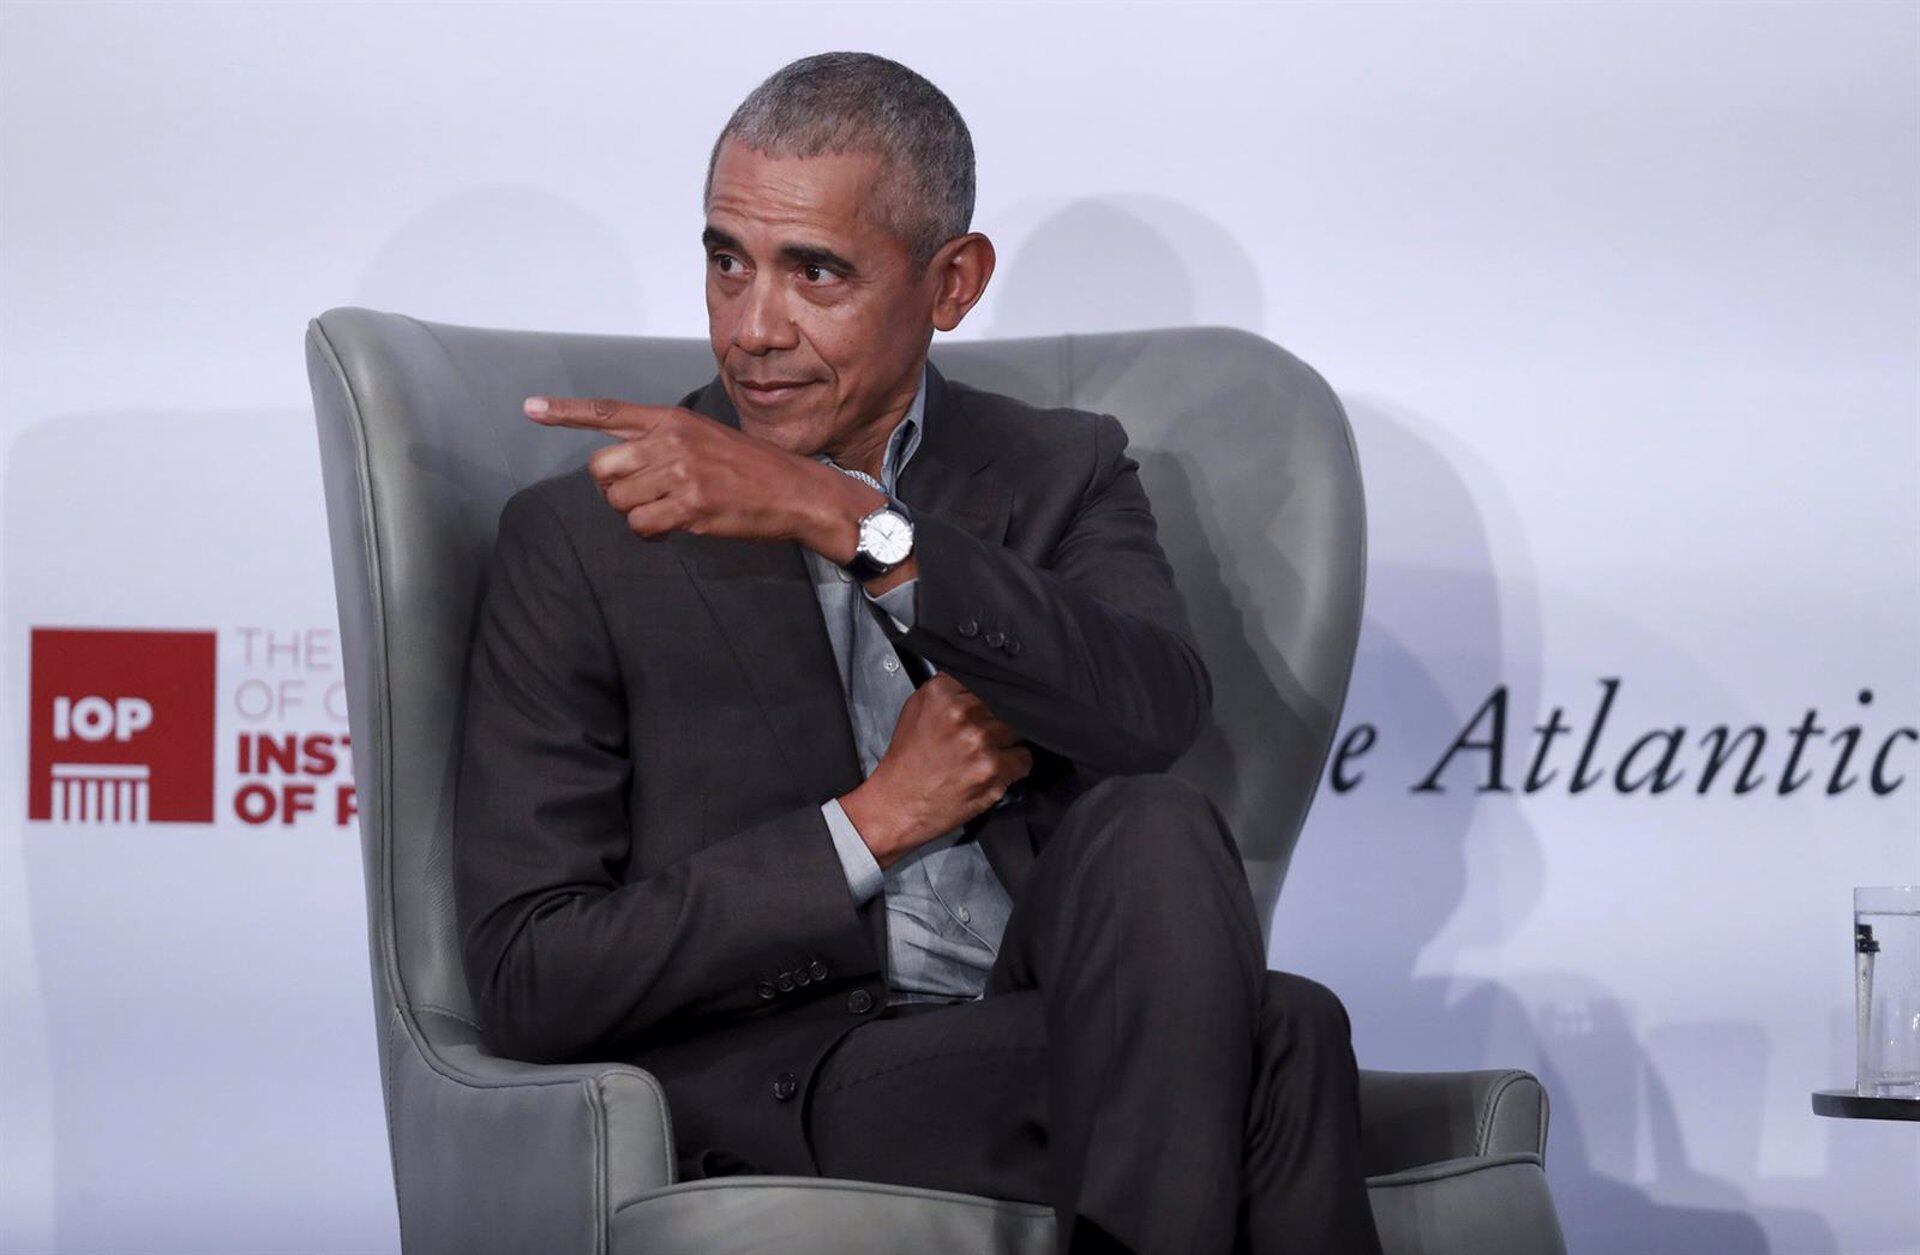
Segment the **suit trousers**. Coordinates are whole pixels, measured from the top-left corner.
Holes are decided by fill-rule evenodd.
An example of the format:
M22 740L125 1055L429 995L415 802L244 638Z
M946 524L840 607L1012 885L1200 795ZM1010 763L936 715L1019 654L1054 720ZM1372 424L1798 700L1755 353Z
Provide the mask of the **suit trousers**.
M1241 855L1224 818L1206 795L1168 774L1108 776L1072 802L1042 846L1027 876L981 998L969 1002L901 1004L850 1031L824 1056L808 1081L803 1119L818 1174L1048 1204L1056 1211L1059 1251L1268 1255L1285 1251L1378 1255L1379 1249L1361 1166L1356 1072L1346 1012L1330 990L1302 977L1269 970Z

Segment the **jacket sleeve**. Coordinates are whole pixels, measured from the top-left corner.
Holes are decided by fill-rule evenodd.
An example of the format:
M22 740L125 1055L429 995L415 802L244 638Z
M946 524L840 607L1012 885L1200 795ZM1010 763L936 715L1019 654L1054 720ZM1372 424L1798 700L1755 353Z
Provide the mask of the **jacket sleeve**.
M1213 691L1170 566L1157 540L1155 521L1119 420L1103 413L1094 426L1092 471L1072 520L1051 554L1039 565L1007 547L983 542L956 524L924 511L915 511L916 609L911 628L888 636L954 675L1026 739L1103 775L1166 770L1192 745L1209 719Z
M565 525L549 504L522 492L505 506L468 663L453 838L454 886L466 978L489 1045L503 1055L542 1063L612 1055L658 1032L672 1035L782 1005L790 995L776 986L781 974L806 966L817 980L876 971L879 965L818 801L802 804L722 838L642 879L625 881L633 838L628 795L633 779L626 690L615 649Z

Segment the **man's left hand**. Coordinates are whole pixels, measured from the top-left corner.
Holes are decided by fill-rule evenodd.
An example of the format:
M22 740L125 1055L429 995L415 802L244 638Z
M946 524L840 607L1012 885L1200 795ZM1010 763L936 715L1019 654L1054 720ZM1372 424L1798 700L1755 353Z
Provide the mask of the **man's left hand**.
M605 398L531 397L524 406L527 416L540 424L598 431L621 439L592 453L587 466L608 504L625 515L630 530L650 540L675 530L743 539L796 540L839 562L851 561L857 538L857 519L884 501L883 495L813 458L801 456L685 408L636 404Z

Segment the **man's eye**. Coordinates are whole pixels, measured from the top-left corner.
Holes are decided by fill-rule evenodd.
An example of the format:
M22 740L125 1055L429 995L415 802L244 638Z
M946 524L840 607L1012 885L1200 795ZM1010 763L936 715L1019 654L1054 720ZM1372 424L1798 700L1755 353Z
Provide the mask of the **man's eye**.
M839 275L819 264L807 264L802 267L802 273L810 284L819 285L824 285L838 280Z
M732 274L737 272L728 265L738 266L738 259L729 254L717 253L710 256L710 263L714 266L723 274Z

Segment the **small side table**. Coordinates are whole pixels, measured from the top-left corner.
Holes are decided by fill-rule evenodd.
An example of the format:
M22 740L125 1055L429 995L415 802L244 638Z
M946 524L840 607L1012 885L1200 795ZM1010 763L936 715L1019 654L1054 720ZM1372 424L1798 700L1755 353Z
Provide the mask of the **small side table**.
M1861 1096L1850 1090L1819 1090L1811 1094L1812 1111L1817 1115L1840 1118L1910 1121L1920 1121L1920 1098L1884 1097Z

